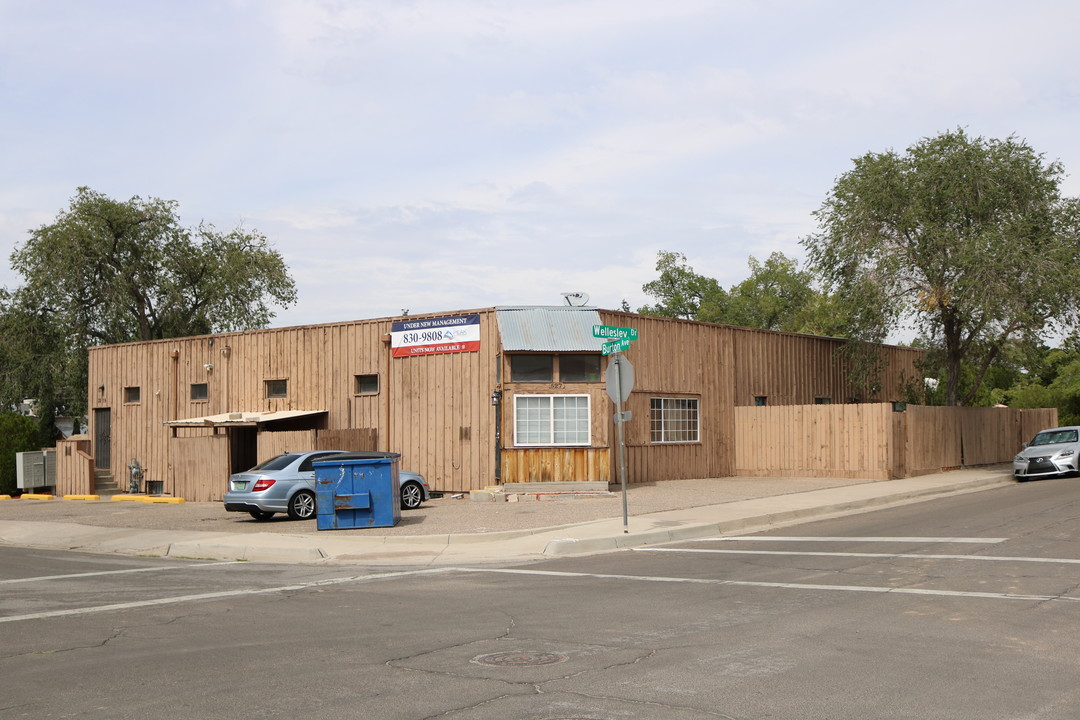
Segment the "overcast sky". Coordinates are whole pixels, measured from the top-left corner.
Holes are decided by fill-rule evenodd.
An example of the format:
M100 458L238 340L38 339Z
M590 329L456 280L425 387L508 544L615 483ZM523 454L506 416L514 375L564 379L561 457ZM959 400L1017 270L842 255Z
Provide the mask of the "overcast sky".
M695 270L729 286L747 277L747 256L804 255L798 240L815 229L812 214L854 156L906 146L956 126L986 137L1016 136L1080 174L1080 4L1074 0L885 2L852 1L560 0L0 0L0 286L20 284L6 260L32 229L51 221L82 185L121 200L137 195L176 200L183 224L257 228L271 238L297 280L300 300L274 318L277 326L509 305L562 303L561 292L583 291L598 307L641 306L660 250L683 252ZM1067 180L1065 194L1080 195L1075 175Z

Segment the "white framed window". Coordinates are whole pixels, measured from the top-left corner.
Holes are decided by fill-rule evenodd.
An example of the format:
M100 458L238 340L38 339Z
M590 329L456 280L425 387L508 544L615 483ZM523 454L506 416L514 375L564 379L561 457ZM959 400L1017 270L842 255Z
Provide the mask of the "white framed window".
M514 441L516 446L587 445L591 443L590 395L514 395Z
M651 439L654 443L698 442L700 437L699 424L698 399L694 398L650 398L650 417Z

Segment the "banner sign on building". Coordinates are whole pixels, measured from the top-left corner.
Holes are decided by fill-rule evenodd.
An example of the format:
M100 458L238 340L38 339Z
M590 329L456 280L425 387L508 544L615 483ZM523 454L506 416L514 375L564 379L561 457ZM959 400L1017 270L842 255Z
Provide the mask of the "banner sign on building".
M436 318L408 319L393 323L391 335L392 356L396 358L434 354L479 351L480 347L480 314Z

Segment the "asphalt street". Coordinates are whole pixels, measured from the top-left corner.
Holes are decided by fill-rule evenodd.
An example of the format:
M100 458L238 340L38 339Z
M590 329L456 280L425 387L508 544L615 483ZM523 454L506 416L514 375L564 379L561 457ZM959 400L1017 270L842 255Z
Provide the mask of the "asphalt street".
M0 717L169 718L243 717L502 718L1075 718L1080 708L1075 628L1080 622L1080 480L1055 480L993 489L742 536L733 535L536 562L429 567L311 566L106 556L23 548L0 547Z

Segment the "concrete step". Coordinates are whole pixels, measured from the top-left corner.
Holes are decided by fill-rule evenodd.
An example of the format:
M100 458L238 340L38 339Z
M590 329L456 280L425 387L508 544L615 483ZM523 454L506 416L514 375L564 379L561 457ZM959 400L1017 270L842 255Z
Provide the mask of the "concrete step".
M98 495L112 495L120 493L121 490L109 471L95 470L94 493Z

